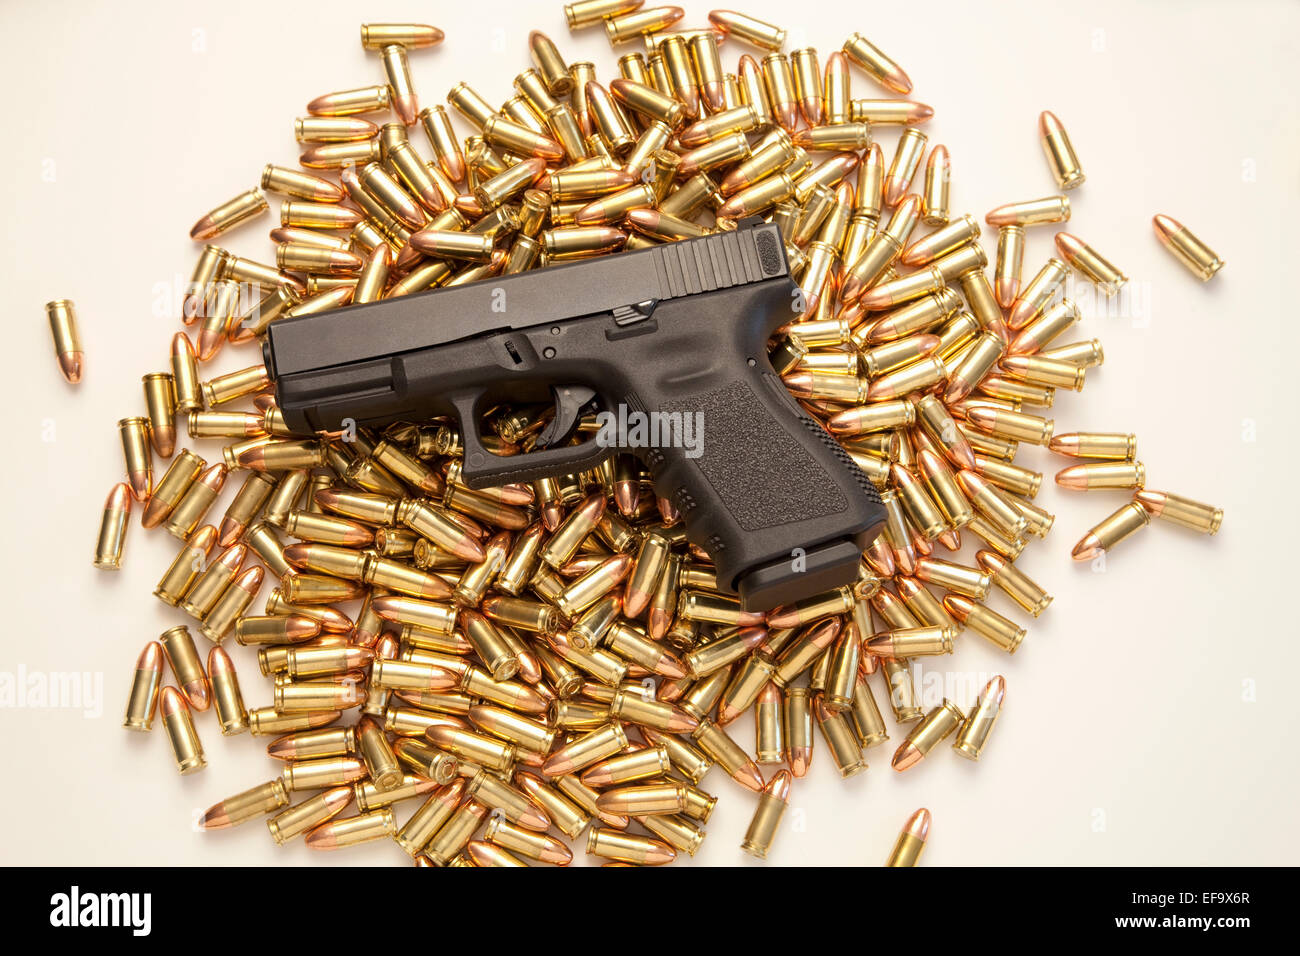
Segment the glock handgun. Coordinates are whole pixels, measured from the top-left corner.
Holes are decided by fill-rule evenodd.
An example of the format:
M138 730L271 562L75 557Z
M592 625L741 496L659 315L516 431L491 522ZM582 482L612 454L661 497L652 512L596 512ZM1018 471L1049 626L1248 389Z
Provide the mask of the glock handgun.
M658 495L671 501L685 522L686 536L714 559L719 586L737 594L746 610L764 610L855 582L862 552L885 524L885 512L874 486L827 432L799 408L768 361L767 342L775 331L795 318L803 305L777 227L752 218L729 232L283 320L268 325L263 354L287 426L303 434L359 426L454 415L460 425L464 451L462 479L471 489L565 474L593 467L611 453L630 452L648 467ZM489 452L477 430L481 415L501 402L556 402L541 450L508 457ZM661 435L687 415L703 427L691 449L634 441L628 428L622 446L599 434L568 445L580 414L590 399L629 421L665 422Z

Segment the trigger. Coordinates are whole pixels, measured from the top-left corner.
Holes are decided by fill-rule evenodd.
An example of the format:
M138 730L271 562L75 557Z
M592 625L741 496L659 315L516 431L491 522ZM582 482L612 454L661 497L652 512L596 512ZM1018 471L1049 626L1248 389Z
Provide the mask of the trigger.
M593 401L596 393L593 389L583 385L552 386L552 393L556 411L551 421L537 438L535 446L539 449L553 447L568 438L575 428L582 409Z

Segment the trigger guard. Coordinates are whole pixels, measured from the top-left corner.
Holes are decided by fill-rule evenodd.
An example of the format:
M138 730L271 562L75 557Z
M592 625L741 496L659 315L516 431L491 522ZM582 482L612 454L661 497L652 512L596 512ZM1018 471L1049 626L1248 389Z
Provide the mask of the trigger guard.
M471 457L469 442L466 443L465 463L462 468L462 481L472 489L489 487L506 482L524 482L592 468L599 464L613 449L600 444L595 437L578 445L535 451L520 456L499 456L483 448Z
M482 469L489 460L486 456L497 457L487 450L479 438L477 428L477 409L480 395L476 393L457 393L447 397L455 408L461 432L461 438L464 449L464 460L463 471L468 472L473 468Z
M614 450L601 444L596 436L578 445L547 449L516 456L501 456L490 451L482 443L477 432L479 393L460 393L447 397L455 409L460 423L464 453L462 480L471 489L483 488L514 481L528 481L595 467Z

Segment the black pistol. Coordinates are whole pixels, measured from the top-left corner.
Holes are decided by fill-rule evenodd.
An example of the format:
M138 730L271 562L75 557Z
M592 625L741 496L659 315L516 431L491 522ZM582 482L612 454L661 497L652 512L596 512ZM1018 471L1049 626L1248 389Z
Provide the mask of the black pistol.
M451 415L459 420L464 444L463 480L472 488L586 470L620 450L635 455L648 467L659 495L670 500L684 518L687 536L713 557L719 585L737 593L747 610L764 610L851 583L858 577L861 553L881 529L886 515L874 486L826 431L800 409L770 365L766 344L775 330L793 320L803 305L775 225L743 220L734 231L274 322L267 329L263 355L287 426L300 433ZM488 451L477 432L480 415L497 403L550 401L557 407L540 450L508 458ZM606 411L600 434L566 445L582 409L596 398Z

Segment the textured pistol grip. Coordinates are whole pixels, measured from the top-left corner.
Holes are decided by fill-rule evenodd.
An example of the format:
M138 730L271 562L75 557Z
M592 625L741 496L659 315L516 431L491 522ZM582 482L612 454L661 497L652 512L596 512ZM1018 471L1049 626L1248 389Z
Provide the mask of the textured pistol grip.
M877 490L831 437L798 407L774 373L754 370L752 374L694 394L678 395L657 405L662 414L698 415L703 426L698 457L689 457L683 448L655 448L645 456L661 495L668 498L684 517L689 539L706 549L717 563L719 584L739 592L748 609L760 610L855 581L861 552L883 525L885 517Z

